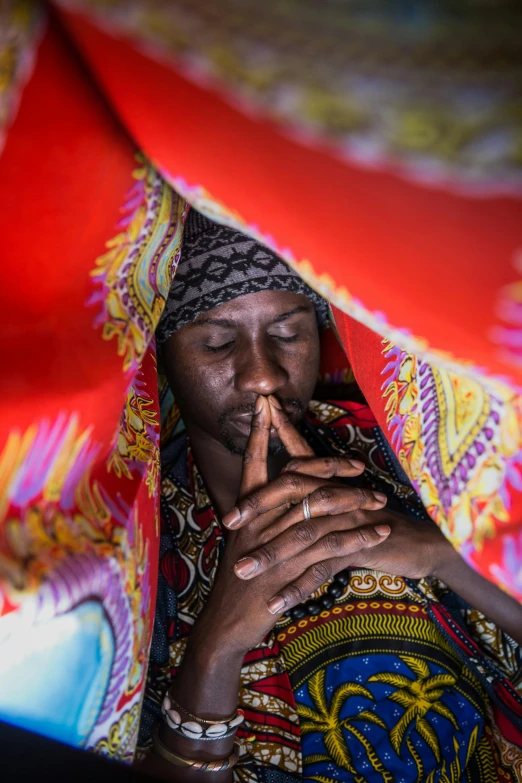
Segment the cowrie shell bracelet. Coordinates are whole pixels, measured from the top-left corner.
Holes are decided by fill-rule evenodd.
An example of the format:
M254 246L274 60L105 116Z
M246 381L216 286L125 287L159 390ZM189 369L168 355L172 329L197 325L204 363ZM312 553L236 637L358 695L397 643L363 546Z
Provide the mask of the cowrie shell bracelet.
M206 720L193 715L180 705L176 701L168 692L163 699L161 711L167 725L173 730L185 737L196 740L215 740L224 738L233 735L238 727L244 720L244 711L238 708L236 712L228 718L217 721ZM183 713L191 719L184 721L182 717Z

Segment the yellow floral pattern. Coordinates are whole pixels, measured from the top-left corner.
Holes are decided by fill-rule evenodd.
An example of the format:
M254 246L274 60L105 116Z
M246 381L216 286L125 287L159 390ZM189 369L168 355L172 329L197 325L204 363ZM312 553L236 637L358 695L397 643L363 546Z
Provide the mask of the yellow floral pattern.
M493 538L501 526L510 522L509 491L511 484L517 486L519 454L522 448L522 421L520 400L514 393L500 387L493 392L471 378L431 365L384 339L383 353L387 361L383 395L391 440L402 466L414 485L429 513L456 547L463 551L481 551L485 540Z
M185 202L169 186L152 165L141 156L136 155L141 166L134 171L135 184L129 193L127 202L123 209L124 217L120 223L121 231L107 243L107 250L96 262L96 268L92 273L98 284L98 290L90 300L90 304L101 304L102 311L95 322L103 327L103 339L110 340L116 337L118 354L123 357L123 371L136 371L153 336L164 306L179 257L186 207Z

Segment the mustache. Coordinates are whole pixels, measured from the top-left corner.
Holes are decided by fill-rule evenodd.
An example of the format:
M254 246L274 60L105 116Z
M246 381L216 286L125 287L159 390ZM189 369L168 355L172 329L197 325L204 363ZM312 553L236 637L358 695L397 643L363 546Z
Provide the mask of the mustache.
M253 400L251 403L234 406L230 406L224 409L218 417L218 421L221 427L226 424L227 420L239 414L254 414L255 403ZM297 397L286 397L284 398L278 398L286 413L295 413L300 414L304 412L305 408L301 400Z

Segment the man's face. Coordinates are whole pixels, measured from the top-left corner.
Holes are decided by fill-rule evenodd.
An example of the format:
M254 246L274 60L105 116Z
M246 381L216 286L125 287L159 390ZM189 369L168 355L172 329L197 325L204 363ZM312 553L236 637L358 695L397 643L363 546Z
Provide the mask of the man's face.
M319 340L314 304L304 296L284 291L264 291L243 296L203 314L171 336L162 349L166 374L180 408L184 420L189 429L195 428L219 441L235 454L243 454L247 442L255 401L258 395L276 395L292 421L296 423L302 418L313 393L319 366ZM282 445L272 429L270 448L271 454L282 450Z

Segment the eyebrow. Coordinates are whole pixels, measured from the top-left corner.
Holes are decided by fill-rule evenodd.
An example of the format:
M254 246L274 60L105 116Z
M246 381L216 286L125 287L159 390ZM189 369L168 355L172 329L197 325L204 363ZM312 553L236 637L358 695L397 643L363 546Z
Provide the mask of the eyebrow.
M192 322L189 326L193 328L206 325L214 325L226 328L235 328L238 324L233 320L228 319L212 318L205 318Z
M226 319L209 317L192 322L191 326L195 327L207 325L212 325L224 328L234 328L238 326L238 322L231 319ZM282 322L294 316L294 315L309 311L309 307L302 305L278 316L271 321L269 325Z
M271 323L272 324L281 322L286 320L297 314L305 312L309 312L309 306L301 305L275 318Z

